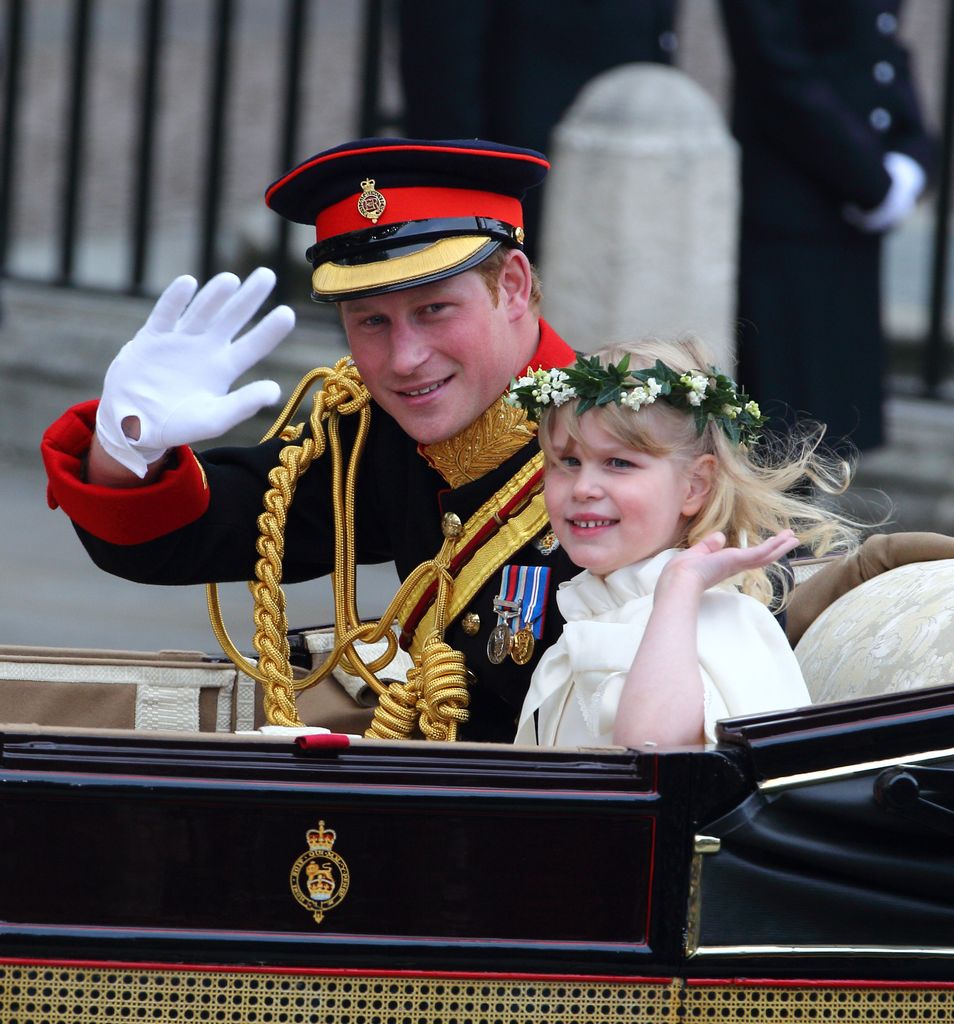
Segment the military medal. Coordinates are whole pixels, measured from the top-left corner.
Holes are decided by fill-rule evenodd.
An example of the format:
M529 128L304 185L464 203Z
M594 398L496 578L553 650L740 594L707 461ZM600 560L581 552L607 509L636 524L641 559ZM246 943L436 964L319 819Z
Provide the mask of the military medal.
M525 665L531 660L534 651L535 641L532 629L528 625L524 625L512 636L509 653L512 660L519 665Z
M503 663L509 653L512 640L512 632L505 622L496 625L491 631L487 646L487 655L490 662L495 665L499 665Z
M533 658L536 640L541 639L550 573L548 566L524 566L508 565L503 567L499 594L494 599L493 606L499 621L492 631L488 643L488 658L494 665L499 664L509 656L518 665L525 665Z
M520 616L520 603L499 595L494 599L493 607L498 616L498 623L491 631L487 646L487 655L492 664L497 665L502 664L510 652L513 634L509 621Z

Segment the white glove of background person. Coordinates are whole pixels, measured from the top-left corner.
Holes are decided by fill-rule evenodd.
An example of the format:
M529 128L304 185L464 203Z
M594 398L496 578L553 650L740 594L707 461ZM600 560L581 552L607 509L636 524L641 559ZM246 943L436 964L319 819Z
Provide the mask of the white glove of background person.
M168 449L217 437L281 397L278 383L261 379L230 392L235 380L274 349L294 327L295 315L288 306L277 306L253 328L233 342L273 289L276 275L270 270L258 267L242 283L234 274L224 273L212 278L196 295L197 283L190 275L177 278L161 294L144 326L119 352L107 371L97 416L96 435L105 452L141 478Z
M889 152L883 159L884 166L891 178L891 184L885 197L878 206L870 210L863 210L852 203L843 207L843 216L850 224L867 233L883 232L899 224L912 210L925 186L926 178L923 168L915 160L903 153Z

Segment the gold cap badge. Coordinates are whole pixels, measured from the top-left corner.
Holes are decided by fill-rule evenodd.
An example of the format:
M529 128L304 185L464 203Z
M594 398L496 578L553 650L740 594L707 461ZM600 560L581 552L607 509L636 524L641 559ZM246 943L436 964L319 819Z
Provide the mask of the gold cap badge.
M370 220L376 224L386 207L387 201L383 195L375 189L375 180L368 178L361 182L362 194L357 199L357 209L360 215Z

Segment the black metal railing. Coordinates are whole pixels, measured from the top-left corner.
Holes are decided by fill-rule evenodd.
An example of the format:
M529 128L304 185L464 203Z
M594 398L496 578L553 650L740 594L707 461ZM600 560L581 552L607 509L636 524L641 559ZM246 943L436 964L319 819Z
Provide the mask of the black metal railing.
M19 141L19 112L22 77L22 63L24 28L24 0L9 0L6 10L5 39L3 62L5 81L3 107L3 146L0 155L0 272L5 271L9 244L10 215L15 189L14 167Z
M11 265L14 211L24 190L35 183L23 180L18 172L24 105L24 59L30 48L33 11L29 0L6 0L3 47L3 145L0 157L0 276L24 278L61 286L84 286L77 275L81 228L82 193L88 177L89 96L94 65L93 19L102 8L96 0L73 0L68 9L69 26L62 43L65 101L61 134L62 146L58 166L49 170L52 202L57 208L56 266L48 273L23 272ZM143 0L136 6L115 6L115 16L139 21L136 59L138 94L127 100L133 111L133 157L130 163L127 270L106 289L128 294L148 294L148 270L152 253L152 226L156 219L157 137L161 104L160 80L169 49L167 34L170 11L169 0ZM202 108L204 147L197 176L201 183L194 228L194 253L189 270L203 279L221 269L219 249L230 125L230 92L234 74L235 26L239 12L236 0L208 0L204 65L207 70ZM308 22L318 0L288 0L274 4L274 20L284 27L278 72L281 76L280 100L274 119L278 127L275 167L288 168L299 158L298 139L303 80L303 48ZM273 259L282 264L286 258L289 224L274 217Z

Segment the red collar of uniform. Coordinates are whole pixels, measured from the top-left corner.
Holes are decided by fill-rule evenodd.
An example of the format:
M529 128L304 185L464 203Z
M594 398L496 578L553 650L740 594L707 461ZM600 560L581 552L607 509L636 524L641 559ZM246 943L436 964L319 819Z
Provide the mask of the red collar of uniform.
M546 321L542 319L539 321L540 331L540 338L538 346L529 363L516 376L523 376L538 368L548 369L567 366L573 363L575 358L575 353Z

